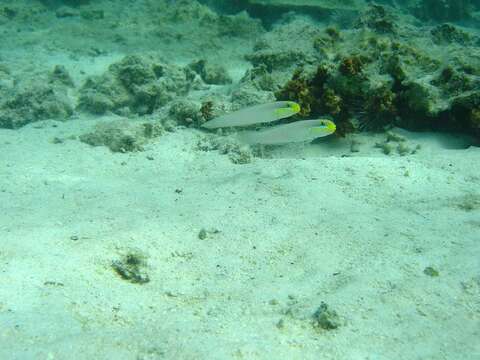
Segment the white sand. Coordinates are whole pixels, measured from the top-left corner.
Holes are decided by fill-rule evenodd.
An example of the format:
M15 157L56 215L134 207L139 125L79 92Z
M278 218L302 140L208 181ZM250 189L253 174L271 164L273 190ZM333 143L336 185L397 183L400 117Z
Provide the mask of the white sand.
M82 114L65 122L41 121L17 130L0 129L0 360L87 359L147 360L151 359L426 360L480 360L480 148L466 148L464 138L434 134L403 134L412 148L421 143L421 149L413 156L385 155L373 145L386 136L366 134L357 137L360 152L351 154L349 140L322 139L319 144L277 147L270 154L272 158L256 159L251 164L235 165L225 155L195 149L201 131L185 129L156 138L143 152L120 154L71 139L55 145L51 140L85 133L109 116L94 120ZM0 61L10 69L16 80L36 78L59 64L64 65L77 85L70 95L76 104L79 89L89 75L102 74L109 65L128 54L157 53L172 63L186 64L205 57L225 65L236 83L250 66L244 59L264 32L240 21L241 30L229 39L218 32L223 27L209 11L195 8L177 18L170 1L123 1L92 2L92 9L105 9L105 19L98 21L56 17L54 12L31 0L4 0L19 13L14 19L1 18ZM129 253L144 255L149 282L137 285L119 277L111 265ZM315 329L312 316L323 302L339 314L339 327L333 330ZM296 31L281 33L285 42L277 45L311 43L311 39ZM423 273L430 266L440 274L434 278ZM208 230L206 238L198 238L202 229ZM217 89L220 97L229 90Z
M258 159L247 165L233 165L225 155L194 150L200 131L184 130L158 138L142 153L114 154L104 147L95 148L71 139L62 144L51 144L51 138L81 133L93 125L89 120L77 120L65 123L39 122L15 131L0 130L0 359L437 359L480 359L480 192L480 148L448 149L435 135L419 134L411 142L424 145L417 154L403 157L382 155L365 135L363 150L351 157L340 157L349 152L346 142L328 156L316 157L322 144L293 148L290 158ZM122 280L110 265L131 250L145 254L150 282L142 285ZM313 329L311 317L323 300L341 317L341 327L330 331ZM429 277L422 272L428 265L439 271L439 277ZM202 240L197 237L202 228L219 230ZM288 148L279 148L279 153L288 153Z

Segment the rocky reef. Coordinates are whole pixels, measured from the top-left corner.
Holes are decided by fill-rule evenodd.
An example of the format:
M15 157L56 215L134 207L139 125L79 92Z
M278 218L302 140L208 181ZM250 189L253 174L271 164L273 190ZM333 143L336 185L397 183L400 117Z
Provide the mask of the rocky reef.
M255 68L264 68L277 79L282 78L287 71L291 74L289 79L276 85L280 87L275 93L277 100L295 100L302 105L301 117L332 116L339 126L339 135L357 129L381 130L392 125L414 130L443 130L464 132L479 136L480 128L478 124L480 84L480 38L457 25L446 23L429 26L427 31L419 32L415 23L401 20L403 15L390 6L370 5L365 11L361 12L352 25L353 29L340 30L335 25L321 29L313 23L303 20L296 20L275 29L260 39L253 53L246 57ZM303 37L300 47L295 40L291 46L284 38L295 38L300 30Z
M157 109L171 101L178 95L186 95L192 86L195 76L193 71L170 65L152 57L131 55L124 58L120 61L111 65L104 74L88 78L80 91L79 108L96 114L102 114L109 112L126 115L132 113L141 115L153 113Z
M32 122L49 119L67 119L74 113L74 103L68 94L69 90L74 85L71 79L63 66L56 66L52 72L39 74L37 76L19 77L14 75L7 66L0 66L0 128L8 128L13 129L18 128Z
M480 36L468 26L479 23L479 0L449 1L412 0L384 1L367 5L363 1L347 0L338 1L242 0L231 2L194 0L147 2L119 22L109 6L121 6L116 3L64 0L43 0L28 8L14 1L0 6L0 21L6 33L4 48L16 47L12 21L41 28L51 21L56 25L50 34L53 44L59 44L58 29L72 29L53 51L67 52L72 59L83 56L94 59L110 56L110 61L93 74L71 76L69 65L51 65L48 70L22 73L0 58L0 128L17 128L32 122L47 119L68 119L77 114L100 115L115 114L123 118L156 117L167 130L175 126L199 127L214 116L250 105L277 100L293 100L301 105L300 118L331 117L336 122L339 136L359 129L381 131L393 126L416 130L438 130L462 132L480 137ZM94 48L82 48L67 39L83 34L105 41ZM24 44L35 53L36 32L23 32ZM181 65L168 57L176 50L186 60ZM124 49L131 49L132 29L138 42L133 53ZM70 27L76 20L89 27ZM127 53L123 58L110 54ZM86 16L102 12L105 16ZM101 143L96 137L91 143ZM227 11L241 11L233 15ZM143 22L137 21L141 13Z
M480 9L480 2L477 0L421 0L419 1L415 1L410 4L411 11L418 17L422 19L438 21L442 22L445 21L457 21L471 18L474 11Z

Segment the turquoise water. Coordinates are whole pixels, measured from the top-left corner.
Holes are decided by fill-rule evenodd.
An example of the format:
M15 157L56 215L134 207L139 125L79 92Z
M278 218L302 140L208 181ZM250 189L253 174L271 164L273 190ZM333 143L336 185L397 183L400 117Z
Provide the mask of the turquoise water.
M480 31L480 1L381 0L203 0L0 0L0 319L0 359L409 359L480 359Z

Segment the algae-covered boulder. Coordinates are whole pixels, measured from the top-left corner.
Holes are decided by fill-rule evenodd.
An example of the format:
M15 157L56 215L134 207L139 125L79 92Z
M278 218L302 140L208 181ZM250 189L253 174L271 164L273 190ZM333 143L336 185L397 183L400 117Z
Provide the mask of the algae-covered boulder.
M212 64L204 59L193 62L188 66L199 75L206 84L213 84L217 85L228 84L232 83L232 80L227 71L224 67L218 64Z
M254 67L264 66L270 71L277 69L280 69L294 65L305 61L305 53L301 51L293 49L287 50L267 48L246 56L246 60L250 61Z
M197 149L201 151L217 151L223 155L227 155L230 161L235 164L246 164L251 163L255 155L258 155L258 152L254 151L250 146L240 143L237 139L230 137L220 137L212 134L208 134L200 139L197 144Z
M106 146L113 152L124 152L142 151L144 146L149 140L162 134L163 128L160 123L144 122L130 122L126 120L112 120L114 121L102 122L96 125L94 130L80 136L81 141L93 146Z
M442 109L437 106L436 102L439 97L437 93L438 90L435 87L419 81L412 80L405 83L403 89L396 93L397 99L397 106L400 117L399 125L411 129L427 129L433 120L439 113Z
M130 113L142 115L151 113L166 104L177 96L187 94L193 83L194 76L184 68L167 64L158 59L148 56L143 57L135 55L130 55L111 65L105 73L99 76L93 76L87 79L80 92L78 108L85 111L96 114L103 114L110 112L124 115Z
M28 79L20 82L13 81L11 84L7 79L2 83L11 85L0 86L0 128L8 128L15 129L36 121L50 119L66 119L73 114L73 107L70 99L67 94L67 87L61 84L53 83L45 79L42 82L37 79Z
M172 105L169 110L169 115L173 117L179 125L192 126L198 127L205 122L204 118L201 111L201 105L196 103L192 101L182 99L180 100L176 100Z
M477 4L475 0L419 0L413 3L412 7L415 15L422 19L428 20L445 21L456 21L470 18L474 9Z
M386 7L380 5L372 4L368 8L368 10L363 12L359 17L356 22L356 27L367 27L373 30L378 33L389 33L393 34L397 31L396 27L396 23L397 17L390 11L388 11Z
M240 82L242 84L247 83L254 87L257 91L274 91L277 86L275 77L272 75L264 65L261 65L248 70L247 70Z
M81 91L78 107L80 110L84 110L94 114L100 115L109 112L109 111L119 113L121 109L128 108L129 102L129 95L125 88L121 87L110 74L105 74L107 75L90 77L85 83Z
M474 134L480 137L480 91L476 91L456 97L453 101L451 113L450 116L454 119L455 123L463 125L466 129L471 129Z
M53 70L49 76L49 83L63 85L69 87L74 87L75 85L73 80L71 76L64 65L56 65Z
M1 6L0 4L0 24L2 24L5 22L7 22L16 18L19 12L19 11L16 7L6 6Z
M282 26L276 27L269 32L264 34L255 44L252 52L244 56L255 67L263 67L270 73L274 73L276 78L280 77L287 70L303 64L310 63L323 56L313 46L312 39L316 38L324 34L313 22L300 18L291 21Z
M456 43L464 45L468 44L473 40L471 35L459 29L453 25L449 24L443 24L433 28L431 31L432 38L435 43L440 44L447 44Z
M289 66L272 66L263 62L261 66L267 74L277 79L288 71L291 75L275 92L276 100L291 100L299 103L302 109L297 116L308 118L327 115L332 117L337 125L337 136L359 129L382 130L393 125L414 130L451 130L467 132L478 136L480 118L476 90L480 88L480 51L476 36L450 24L432 26L430 32L413 32L414 26L402 24L402 19L393 8L373 4L360 13L356 21L352 22L352 26L362 31L339 30L327 27L323 30L309 31L308 25L302 28L303 42L310 41L311 46L297 47L297 41L283 41L287 34L296 40L296 32L288 30L293 22L280 25L259 40L259 44L267 44L254 49L254 53L246 57L257 67L265 49L274 44L281 44L279 51L286 53L298 50L306 60L293 60Z

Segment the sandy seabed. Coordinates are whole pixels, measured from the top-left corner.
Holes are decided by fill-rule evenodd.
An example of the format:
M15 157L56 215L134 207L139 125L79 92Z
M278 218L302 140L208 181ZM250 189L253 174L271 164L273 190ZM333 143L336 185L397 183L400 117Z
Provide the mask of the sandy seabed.
M480 360L480 147L468 147L469 140L454 134L411 133L394 128L411 150L400 157L393 142L390 156L374 145L385 141L385 134L358 133L336 141L326 138L312 144L279 146L245 164L235 164L217 151L203 151L196 145L206 136L203 130L181 127L149 141L140 152L114 153L104 146L92 147L77 139L94 128L95 124L119 118L110 114L98 118L76 110L73 118L33 122L16 130L0 129L0 360L75 359L147 359L432 360ZM91 9L59 9L56 14L38 3L8 1L17 14L11 20L3 17L0 61L10 69L9 82L25 79L35 83L37 73L51 72L55 65L64 65L77 87L66 92L76 94L89 76L102 74L125 55L157 51L170 62L184 65L207 54L225 66L236 84L251 66L244 59L265 30L244 15L225 24L244 25L231 42L213 36L216 28L226 20L210 13L200 29L190 26L191 18L186 18L183 30L160 9L146 20L143 5L159 3L138 1L138 8L125 7L125 2L97 3L106 13L101 17L94 1ZM206 89L225 103L225 89L216 85ZM277 46L300 42L286 31ZM445 53L457 54L457 46ZM292 74L285 69L285 82ZM186 15L179 11L176 21Z
M81 132L92 126L92 120L78 120L70 122L41 122L16 130L0 130L0 183L1 231L0 354L1 359L162 359L275 359L479 359L480 263L479 148L455 149L455 140L437 135L403 133L412 143L422 145L416 155L388 157L373 147L374 136L358 136L365 155L343 156L347 148L332 149L320 143L280 149L273 159L257 159L246 165L232 164L225 155L195 150L200 131L186 129L164 135L146 147L144 152L117 155L102 147L91 147L74 139L52 144L51 139ZM130 253L140 258L143 283L125 280L111 265L123 262ZM324 302L334 315L334 329L323 329L314 315Z

